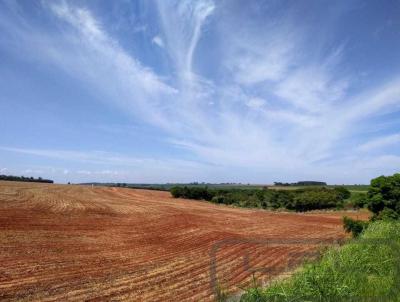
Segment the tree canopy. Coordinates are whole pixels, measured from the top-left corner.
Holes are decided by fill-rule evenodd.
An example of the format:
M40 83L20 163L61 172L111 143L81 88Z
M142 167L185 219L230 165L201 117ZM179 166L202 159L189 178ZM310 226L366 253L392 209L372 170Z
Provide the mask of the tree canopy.
M384 216L395 217L400 215L400 174L397 173L391 176L380 176L371 180L370 188L367 194L368 200L368 208L374 213L377 218Z

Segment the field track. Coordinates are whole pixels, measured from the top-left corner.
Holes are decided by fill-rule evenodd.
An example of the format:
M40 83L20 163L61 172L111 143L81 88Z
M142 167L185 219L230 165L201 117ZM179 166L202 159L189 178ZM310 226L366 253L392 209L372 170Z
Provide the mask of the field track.
M116 188L7 182L0 182L0 301L94 301L213 301L212 288L210 284L210 255L213 245L223 240L232 239L216 250L216 265L217 279L223 288L233 291L250 283L252 270L262 267L269 269L259 273L261 278L268 278L282 273L288 264L295 265L308 253L316 249L317 244L305 240L311 239L323 242L328 242L344 238L341 221L342 213L327 212L310 214L276 213L260 210L239 209L202 202L171 198L168 192ZM296 244L265 244L268 240L297 239L304 240ZM345 215L366 219L367 213L355 213ZM248 259L248 264L244 265L243 259Z

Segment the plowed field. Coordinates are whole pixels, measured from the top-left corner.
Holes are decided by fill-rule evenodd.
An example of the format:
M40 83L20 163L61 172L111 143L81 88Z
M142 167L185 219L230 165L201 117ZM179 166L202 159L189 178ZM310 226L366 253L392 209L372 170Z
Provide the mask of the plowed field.
M34 300L47 301L116 301L120 300L137 301L212 301L216 282L223 288L232 292L249 283L253 272L263 281L278 275L296 265L309 253L316 250L321 242L331 242L344 238L341 221L343 213L329 212L308 214L280 213L257 210L240 209L215 205L205 202L171 198L168 192L99 187L37 184L12 182L0 182L0 301ZM367 213L354 213L345 215L366 218Z

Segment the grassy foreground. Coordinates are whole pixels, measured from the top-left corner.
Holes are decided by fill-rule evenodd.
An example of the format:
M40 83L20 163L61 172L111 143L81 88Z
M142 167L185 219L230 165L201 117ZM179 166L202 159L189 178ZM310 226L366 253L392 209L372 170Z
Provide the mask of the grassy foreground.
M307 264L290 278L283 281L278 281L267 288L251 288L242 296L240 302L286 301L400 301L400 269L400 222L377 221L371 224L360 237L339 248L333 248L327 251L318 262Z

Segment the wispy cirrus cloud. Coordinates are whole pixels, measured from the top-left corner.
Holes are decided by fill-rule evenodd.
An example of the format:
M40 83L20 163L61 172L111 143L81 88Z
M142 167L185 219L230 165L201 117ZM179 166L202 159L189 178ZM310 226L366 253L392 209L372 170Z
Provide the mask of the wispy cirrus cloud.
M94 91L102 99L130 112L138 118L145 116L147 121L168 129L169 122L159 113L160 109L167 109L163 100L176 94L177 90L172 86L168 84L150 68L143 65L119 45L118 41L109 36L100 23L87 8L76 7L63 1L56 2L44 2L44 7L51 11L63 23L59 24L60 32L51 34L38 28L32 28L28 27L11 29L17 33L23 43L29 44L35 41L40 41L32 53L47 63L51 63L80 80L90 85L88 89Z
M125 166L137 167L156 166L160 168L171 166L199 167L199 163L187 160L171 159L166 158L164 159L160 159L145 157L126 156L122 154L109 152L92 150L88 151L64 150L56 149L38 149L22 148L0 147L0 150L4 151L37 156L68 161L71 162L79 162L97 164L103 164Z
M161 21L163 31L166 38L167 49L175 65L176 70L180 76L186 77L190 77L193 71L192 68L194 52L201 35L202 28L207 19L213 12L215 8L215 3L211 0L190 1L185 0L183 1L157 1L157 6Z
M1 146L0 151L5 154L10 153L17 154L22 158L28 156L32 156L38 158L46 159L47 164L41 166L36 164L30 165L28 169L23 169L17 168L13 169L3 168L4 173L8 172L16 174L35 174L50 175L58 181L62 181L74 179L81 181L98 180L104 180L104 177L111 177L107 180L123 181L146 182L164 182L166 178L171 182L183 182L191 175L190 171L196 170L200 175L206 175L208 169L213 168L209 163L182 159L177 159L165 157L152 157L134 156L113 152L94 150L87 150L41 149L6 147ZM87 168L78 168L82 166Z
M381 149L385 147L390 146L397 144L400 144L400 134L391 134L393 135L389 135L372 139L362 144L357 148L359 151L366 152L373 150Z

